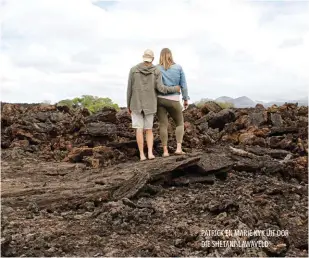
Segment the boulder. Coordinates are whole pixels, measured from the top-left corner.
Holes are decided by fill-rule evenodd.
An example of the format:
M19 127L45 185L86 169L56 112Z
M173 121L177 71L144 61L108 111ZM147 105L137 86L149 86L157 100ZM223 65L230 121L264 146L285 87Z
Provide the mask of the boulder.
M265 109L265 108L262 104L258 103L260 104L256 104L255 109L260 111L264 111Z
M230 123L235 121L236 119L235 113L230 109L226 109L222 110L218 113L214 115L214 117L209 120L208 123L209 127L213 128L217 128L220 130L222 130L227 123Z
M253 133L252 132L248 132L246 133L240 134L239 139L239 143L245 145L253 145L266 146L266 142L264 138L258 137Z
M117 112L116 111L114 108L108 108L106 107L94 114L89 116L85 119L85 122L88 123L99 122L99 121L103 122L116 123L117 120L116 115Z
M273 126L275 126L279 127L283 125L283 121L281 115L278 113L271 113L271 117L270 118Z
M221 111L222 109L216 102L212 101L208 101L202 106L201 111L205 114L206 114L212 111L212 112L217 113Z
M250 121L252 125L257 126L257 127L267 123L268 119L267 118L267 112L259 111L261 112L256 112L252 113L249 115Z
M129 113L128 114L128 109L121 109L121 110L117 112L116 117L117 118L119 122L124 123L132 122L131 121L131 117Z
M113 138L116 136L117 128L115 124L108 123L102 122L95 122L87 124L85 130L80 133L93 136L107 136Z
M86 156L91 156L93 153L93 149L88 147L83 147L79 148L73 148L73 149L68 155L68 160L72 162L78 162L82 161L83 157Z

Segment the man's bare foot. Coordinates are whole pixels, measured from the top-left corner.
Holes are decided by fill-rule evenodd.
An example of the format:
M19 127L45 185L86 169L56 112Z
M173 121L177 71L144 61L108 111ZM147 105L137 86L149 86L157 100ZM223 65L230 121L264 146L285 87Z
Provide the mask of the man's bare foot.
M151 160L155 159L155 156L153 154L149 154L148 157L149 160Z
M145 161L147 158L144 156L140 156L140 161Z
M169 157L169 153L163 153L163 157Z
M179 151L180 150L176 150L175 154L178 155L185 155L186 153L181 150Z

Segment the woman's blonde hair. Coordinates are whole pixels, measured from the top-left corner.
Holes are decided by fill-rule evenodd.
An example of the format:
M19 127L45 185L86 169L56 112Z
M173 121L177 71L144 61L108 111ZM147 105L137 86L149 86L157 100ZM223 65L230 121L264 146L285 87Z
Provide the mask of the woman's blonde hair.
M176 63L173 61L173 57L170 49L166 48L164 48L161 50L159 64L163 66L166 71L168 69L174 64Z

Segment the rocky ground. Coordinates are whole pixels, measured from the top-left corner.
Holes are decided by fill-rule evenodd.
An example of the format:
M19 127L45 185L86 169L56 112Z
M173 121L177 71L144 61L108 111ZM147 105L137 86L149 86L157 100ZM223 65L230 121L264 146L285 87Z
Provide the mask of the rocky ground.
M222 109L212 101L201 108L192 106L184 112L185 122L185 134L184 145L187 155L180 157L158 158L153 161L139 162L134 133L130 126L130 118L125 109L117 111L107 108L95 114L91 114L85 109L70 109L64 106L12 104L2 103L1 108L1 183L1 252L2 256L224 256L250 257L255 256L308 256L308 108L290 104L279 107L275 106L265 109L261 105L248 109ZM279 236L228 236L204 235L207 230L271 230L289 233ZM264 241L267 246L245 248L205 246L206 241L224 241ZM155 126L155 154L160 157L162 151L158 135L158 125L156 121ZM170 137L171 152L175 150L173 124L171 120Z

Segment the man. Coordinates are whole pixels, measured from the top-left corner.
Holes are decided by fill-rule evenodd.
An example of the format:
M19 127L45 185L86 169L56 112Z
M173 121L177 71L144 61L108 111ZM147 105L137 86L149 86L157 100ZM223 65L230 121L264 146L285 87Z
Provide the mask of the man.
M157 90L163 93L169 93L180 92L180 86L167 87L162 84L162 75L158 68L153 65L154 55L153 51L147 49L144 53L143 58L143 62L131 68L129 75L127 93L127 106L132 118L132 127L136 129L136 137L140 155L140 161L146 160L144 152L144 139L143 130L146 130L146 138L148 150L148 159L154 159L153 150L153 131L152 133L154 115L157 111Z

